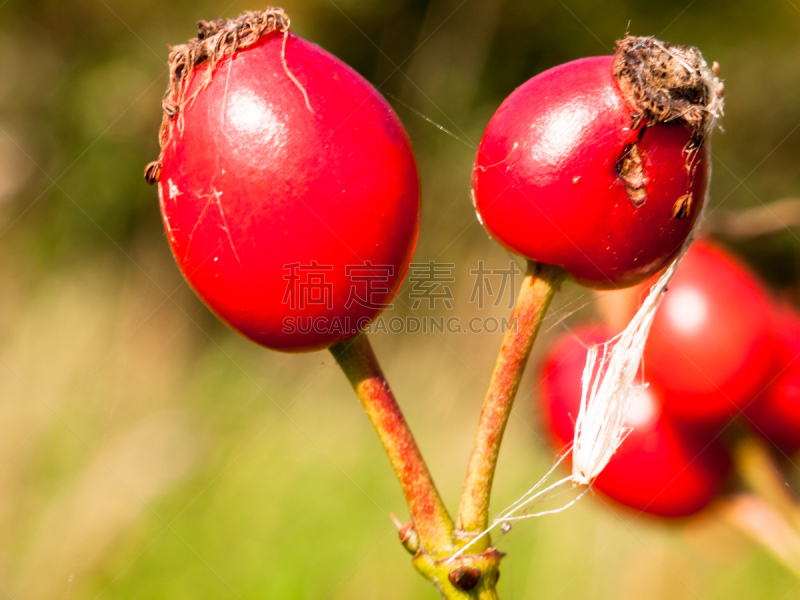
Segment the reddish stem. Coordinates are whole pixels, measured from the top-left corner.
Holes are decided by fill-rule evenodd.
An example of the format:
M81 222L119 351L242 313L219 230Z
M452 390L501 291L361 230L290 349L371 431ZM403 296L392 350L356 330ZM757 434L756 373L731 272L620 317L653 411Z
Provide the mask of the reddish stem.
M743 484L756 495L775 509L788 520L800 536L800 502L784 476L781 467L765 442L753 436L748 436L738 442L734 449L734 462L736 471Z
M445 551L452 547L453 523L437 490L419 449L385 378L366 334L361 334L355 338L331 348L332 353L353 386L379 436L399 480L408 504L414 526L424 550L434 554Z
M487 528L490 497L500 446L518 388L536 336L555 293L566 276L566 272L559 267L530 262L512 314L513 327L506 332L486 396L479 422L463 490L459 514L459 529L472 534L481 532ZM474 552L480 552L490 545L487 535L484 543L476 544Z
M800 577L800 535L790 524L782 512L756 494L738 493L731 496L721 503L722 513L729 523L754 542L768 551L779 561L792 571L795 576Z
M730 524L768 551L800 578L800 503L784 477L781 469L766 444L757 438L748 436L738 442L733 451L736 472L745 490L731 494L721 502L722 514Z

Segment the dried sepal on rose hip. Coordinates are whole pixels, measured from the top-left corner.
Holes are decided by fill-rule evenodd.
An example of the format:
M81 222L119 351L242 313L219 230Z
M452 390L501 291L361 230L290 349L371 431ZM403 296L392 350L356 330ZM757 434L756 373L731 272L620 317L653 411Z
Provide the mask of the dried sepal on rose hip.
M679 252L702 210L708 181L708 137L722 109L723 86L719 80L717 64L709 68L697 48L673 45L647 37L628 37L618 42L615 55L580 59L543 72L516 89L493 115L481 141L473 171L473 198L478 215L489 233L507 248L537 262L562 266L577 281L595 289L632 286L663 268Z
M170 246L183 275L205 303L226 323L255 342L274 349L300 351L325 348L354 336L391 302L407 270L417 239L420 211L418 173L408 137L395 113L375 88L345 64L322 49L289 32L289 19L282 10L270 8L259 12L247 12L234 19L200 22L198 37L170 51L170 82L164 102L160 158L146 169L146 178L158 185L161 210Z

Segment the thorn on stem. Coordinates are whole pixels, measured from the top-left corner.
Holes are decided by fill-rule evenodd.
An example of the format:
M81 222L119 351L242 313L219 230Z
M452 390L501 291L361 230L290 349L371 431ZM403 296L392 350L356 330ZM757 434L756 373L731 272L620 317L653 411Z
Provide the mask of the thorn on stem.
M398 530L398 535L402 544L412 555L416 554L419 549L419 538L412 521L403 524L394 514L390 514L390 517Z

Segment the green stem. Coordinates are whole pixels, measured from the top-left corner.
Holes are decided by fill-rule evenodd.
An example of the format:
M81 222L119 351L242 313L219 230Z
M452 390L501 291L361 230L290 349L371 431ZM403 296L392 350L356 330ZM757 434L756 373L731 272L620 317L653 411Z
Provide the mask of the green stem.
M476 434L462 495L459 513L459 530L466 533L461 536L464 541L487 528L491 490L501 443L523 372L542 321L557 290L566 276L565 271L559 267L539 264L529 260L527 271L512 314L513 327L506 332L485 399ZM488 548L490 544L489 535L473 545L474 551L479 552Z
M435 486L417 445L383 374L366 335L362 334L330 349L352 384L379 436L400 482L411 513L412 527L400 527L401 540L414 556L412 563L417 570L436 587L446 600L497 600L496 586L502 554L492 549L487 535L470 553L451 560L454 551L465 543L466 537L454 531L454 525ZM479 533L487 527L490 493L500 445L524 368L543 318L555 293L567 274L560 268L530 262L512 316L513 328L506 332L484 405L468 469L460 511L460 528L469 533Z
M385 378L366 334L360 334L355 338L332 347L331 351L355 390L379 436L400 483L408 504L414 528L424 551L431 554L447 553L452 547L453 523L437 490L419 449Z
M468 554L462 555L450 563L447 556L437 559L419 552L412 561L416 569L427 579L432 582L445 600L498 600L496 586L499 576L499 565L503 555L495 549L490 549L480 554Z
M496 586L502 554L493 549L478 553L462 555L450 562L457 545L453 537L454 525L438 493L416 443L388 385L365 333L330 349L332 353L355 389L382 442L403 489L413 520L408 526L397 523L402 543L413 555L412 564L418 572L435 586L445 600L497 600Z

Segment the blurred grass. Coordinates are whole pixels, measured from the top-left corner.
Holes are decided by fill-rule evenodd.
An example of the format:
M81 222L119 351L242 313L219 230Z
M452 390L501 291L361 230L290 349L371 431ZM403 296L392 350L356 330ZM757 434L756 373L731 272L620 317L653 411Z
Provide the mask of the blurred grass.
M261 7L253 3L175 0L8 0L0 3L0 338L0 589L10 598L434 598L435 592L411 570L387 514L405 517L404 502L375 435L328 354L289 356L262 350L229 332L212 317L181 282L161 229L155 192L142 181L143 165L156 156L160 101L166 82L166 45L194 35L194 21ZM546 67L582 56L604 53L627 31L695 45L721 64L728 98L723 134L716 136L711 208L744 207L798 193L800 185L800 8L790 0L745 4L696 0L646 4L620 1L300 0L284 3L295 30L351 64L389 96L412 136L420 164L424 195L423 223L416 261L454 262L455 316L506 316L505 304L479 311L468 300L478 259L489 268L507 267L510 256L487 238L474 217L468 193L473 150L491 113L514 87ZM564 514L521 524L499 544L507 553L500 582L502 598L744 599L794 597L797 583L783 568L719 523L713 512L673 528L588 498ZM495 335L376 335L375 345L444 495L455 510L477 415L500 338ZM552 460L537 424L533 376L526 378L501 457L494 507L506 506L540 477ZM791 232L739 248L781 292L797 297L799 238ZM568 285L550 317L533 361L565 324L585 318L592 311L586 291ZM406 105L439 123L460 139L435 128ZM394 310L405 315L406 285Z

